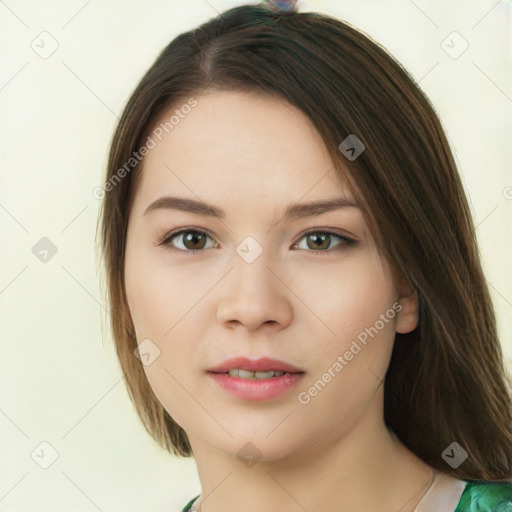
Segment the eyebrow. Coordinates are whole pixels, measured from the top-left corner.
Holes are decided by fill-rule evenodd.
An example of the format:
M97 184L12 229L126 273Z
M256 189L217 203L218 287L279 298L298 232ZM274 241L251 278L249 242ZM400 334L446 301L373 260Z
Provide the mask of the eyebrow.
M174 209L211 217L222 219L226 218L226 212L222 209L214 205L209 204L202 201L189 198L170 196L164 196L151 203L145 210L143 215L158 209ZM335 197L327 200L320 200L304 203L298 203L288 206L283 216L283 220L287 221L305 217L319 215L337 209L348 207L361 208L356 201L345 197Z

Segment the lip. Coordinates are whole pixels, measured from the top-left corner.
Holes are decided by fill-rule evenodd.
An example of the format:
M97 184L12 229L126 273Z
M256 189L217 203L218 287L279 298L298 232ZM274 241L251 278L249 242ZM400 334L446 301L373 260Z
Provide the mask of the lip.
M238 377L230 376L229 374L208 372L208 377L217 384L224 390L236 396L245 400L259 401L270 400L284 393L291 388L298 384L303 377L305 373L296 373L286 374L279 377L273 377L265 379L245 379Z
M281 371L292 374L304 373L305 371L289 363L279 360L265 357L255 360L244 357L235 357L226 360L214 367L208 369L207 371L211 373L222 374L227 374L232 369L241 369L256 372L260 371L261 372L273 370L276 371ZM261 379L265 381L269 379Z
M207 370L209 378L224 390L236 396L245 400L260 401L269 400L282 394L297 384L303 377L306 372L289 363L280 360L264 357L256 360L252 360L245 357L234 357L226 360L214 367ZM234 368L256 372L262 372L271 370L287 372L286 374L278 377L272 377L264 379L246 379L229 375L228 371Z

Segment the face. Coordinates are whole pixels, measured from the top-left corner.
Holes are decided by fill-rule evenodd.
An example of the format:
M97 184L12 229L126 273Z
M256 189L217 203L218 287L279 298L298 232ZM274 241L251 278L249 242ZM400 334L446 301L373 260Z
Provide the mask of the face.
M358 206L285 212L292 205L352 198L335 174L327 149L309 119L296 108L266 96L229 92L214 92L195 97L197 104L165 135L147 155L131 209L126 246L125 277L127 299L139 344L144 341L148 354L144 370L156 397L188 435L193 448L205 443L234 456L249 440L258 448L261 457L272 460L292 454L322 438L341 436L356 425L369 410L381 406L372 398L381 385L391 354L395 332L408 332L416 327L415 298L395 285L388 265L379 254ZM243 380L239 393L227 390L222 383L240 381L240 377L215 377L207 371L235 356L256 360L267 357L291 364L303 372L291 377L269 377L263 382ZM215 215L203 209L188 210L186 202L157 201L170 196L210 204ZM178 104L158 121L168 121Z

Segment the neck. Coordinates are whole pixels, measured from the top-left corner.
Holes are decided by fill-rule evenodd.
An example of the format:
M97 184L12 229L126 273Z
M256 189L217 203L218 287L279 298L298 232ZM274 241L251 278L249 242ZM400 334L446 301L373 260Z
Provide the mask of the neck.
M408 450L384 424L383 415L372 412L379 408L371 407L352 425L340 424L338 429L323 433L305 447L301 446L294 452L277 459L267 460L263 457L252 465L245 465L236 454L218 450L205 440L189 436L196 461L202 489L200 500L195 501L195 508L201 512L218 512L240 508L247 512L273 511L302 512L306 510L348 510L355 512L393 511L412 512L427 490L433 476L432 469Z

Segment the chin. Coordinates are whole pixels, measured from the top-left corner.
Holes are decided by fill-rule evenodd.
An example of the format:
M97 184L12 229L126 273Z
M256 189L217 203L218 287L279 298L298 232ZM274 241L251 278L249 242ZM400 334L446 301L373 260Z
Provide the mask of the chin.
M278 437L271 439L273 433L267 438L260 433L245 429L243 434L238 435L232 431L233 439L219 441L217 448L229 455L238 458L242 464L251 467L257 463L273 462L285 459L301 450L301 444L296 440L291 439L287 436L287 442L285 445L282 438Z

